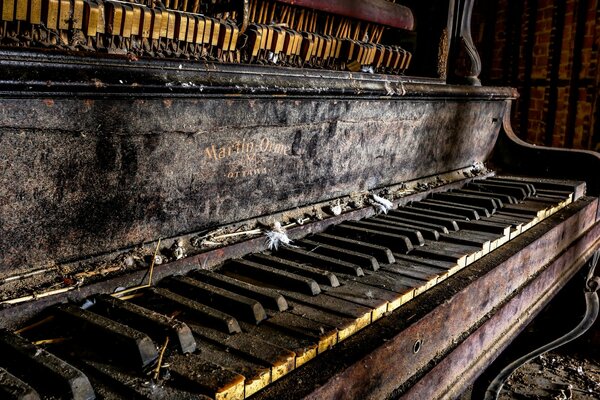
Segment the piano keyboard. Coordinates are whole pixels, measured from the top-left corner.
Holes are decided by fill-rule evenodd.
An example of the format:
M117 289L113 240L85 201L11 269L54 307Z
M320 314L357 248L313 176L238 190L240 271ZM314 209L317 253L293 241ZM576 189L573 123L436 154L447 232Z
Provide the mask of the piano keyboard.
M41 322L16 332L0 331L0 399L68 398L81 399L120 399L126 397L157 399L242 399L248 397L401 306L520 234L575 200L576 184L503 177L472 181L460 190L430 194L426 199L363 220L343 222L321 233L306 237L276 251L258 253L225 262L217 271L197 270L183 276L172 276L151 287L120 298L107 295L97 295L86 309L65 303L48 309L40 317Z

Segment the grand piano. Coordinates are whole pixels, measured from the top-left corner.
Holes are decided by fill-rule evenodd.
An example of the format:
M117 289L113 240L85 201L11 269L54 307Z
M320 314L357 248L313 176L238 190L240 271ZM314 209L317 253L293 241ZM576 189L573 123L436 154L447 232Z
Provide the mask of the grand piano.
M5 399L428 399L457 398L600 248L600 158L597 153L533 146L520 141L510 127L510 107L518 95L512 88L480 86L480 63L469 32L473 0L421 2L276 0L234 1L0 0L0 398Z

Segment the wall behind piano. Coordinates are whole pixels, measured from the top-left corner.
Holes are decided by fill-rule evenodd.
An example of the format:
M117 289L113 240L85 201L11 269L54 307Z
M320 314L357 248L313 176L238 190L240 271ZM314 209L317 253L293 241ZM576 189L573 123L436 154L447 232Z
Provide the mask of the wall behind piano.
M484 85L509 85L517 88L521 96L513 110L513 126L521 138L535 144L600 151L600 50L600 0L477 0L474 9L473 36L481 55L483 68L481 76Z

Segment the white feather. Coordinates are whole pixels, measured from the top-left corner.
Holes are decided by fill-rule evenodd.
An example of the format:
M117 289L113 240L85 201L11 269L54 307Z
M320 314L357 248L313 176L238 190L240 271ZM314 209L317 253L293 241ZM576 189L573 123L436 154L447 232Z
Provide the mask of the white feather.
M375 202L374 206L375 205L379 210L385 214L394 207L392 202L386 199L375 194L372 194L373 199Z
M291 241L285 232L285 231L279 222L275 222L272 230L266 232L266 239L267 245L269 250L278 250L280 245L290 245Z

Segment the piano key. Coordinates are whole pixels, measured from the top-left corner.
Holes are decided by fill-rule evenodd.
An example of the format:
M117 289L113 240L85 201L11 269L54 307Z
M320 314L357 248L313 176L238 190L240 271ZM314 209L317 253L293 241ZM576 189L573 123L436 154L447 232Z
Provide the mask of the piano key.
M317 350L319 354L329 349L337 344L338 336L337 329L333 326L325 325L311 320L293 313L286 312L275 315L266 322L265 325L276 327L291 334L298 336L298 334L311 339L318 345Z
M353 250L374 256L380 263L389 263L394 262L394 258L392 252L389 248L348 238L331 235L327 233L321 233L310 236L310 239L316 242L328 244L349 250Z
M480 207L484 207L488 213L493 214L496 210L502 206L494 200L487 197L463 194L459 193L451 192L443 192L441 193L434 193L430 196L436 200L441 200L453 203L459 205L472 205Z
M345 272L353 275L360 276L364 275L361 267L355 264L318 254L298 248L286 247L280 249L277 254L281 257L308 263L317 268L331 271L335 273L340 272Z
M469 208L452 205L439 204L428 200L424 200L410 203L410 207L425 209L429 209L437 211L445 212L456 215L460 215L467 218L474 220L480 219L480 217L476 210L470 209Z
M355 318L338 315L328 311L311 307L297 302L291 302L291 306L288 312L325 325L334 327L337 329L338 337L338 342L342 341L367 325L359 320Z
M537 219L524 221L505 215L490 217L490 218L486 220L494 223L505 224L510 225L511 229L509 239L513 240L512 239L517 236L530 227L538 221Z
M139 375L132 371L121 367L118 363L114 363L109 361L99 361L95 359L79 358L77 363L85 373L94 378L94 387L98 398L105 400L138 399L168 399L175 398L179 400L211 400L211 397L198 393L193 394L178 388L174 388L162 385L139 384L145 381L140 379Z
M430 238L431 234L427 232L433 230L438 232L438 236L442 233L449 233L449 229L444 226L439 224L420 221L416 221L408 219L403 217L388 215L379 214L370 218L375 219L388 221L396 223L400 223L407 226L417 229Z
M196 337L197 335L216 343L229 351L246 356L271 368L271 380L275 381L293 370L295 365L295 354L290 351L252 336L245 333L241 333L234 335L228 335L210 328L191 323L190 328Z
M416 226L415 224L409 223L399 222L399 220L393 220L390 218L383 218L379 215L371 217L367 220L370 221L389 226L394 227L399 227L412 230L419 233L421 238L425 239L434 240L439 240L439 232L432 228L421 226ZM421 241L417 245L421 245L425 242Z
M370 218L366 220L345 222L342 224L377 230L405 236L409 238L413 246L418 246L423 245L424 241L423 236L419 231L413 228L406 227L399 225L387 224L380 220Z
M404 209L400 210L389 210L388 215L392 217L397 217L401 218L406 221L423 222L434 224L441 225L445 227L450 231L454 231L458 230L458 226L456 221L451 218L447 218L436 216L428 215L419 211L423 211L416 209L411 210Z
M184 295L195 301L206 305L241 319L254 323L259 323L266 318L266 313L263 307L258 301L228 290L199 281L186 276L176 276L162 280L161 285L166 287L173 292Z
M456 190L454 191L458 193L477 195L492 198L497 201L501 201L503 206L509 204L516 204L518 201L516 197L509 195L499 191L493 191L481 186L479 187L468 186L462 189Z
M222 366L226 366L226 368L241 375L245 378L244 385L244 391L246 397L250 396L271 383L271 368L263 363L257 362L243 355L226 351L227 349L201 337L197 336L195 338L198 344L198 349L195 353L186 355L191 358L197 358Z
M85 338L93 340L97 343L106 351L128 363L143 367L147 366L159 357L155 344L147 335L137 330L95 313L80 308L72 304L62 304L53 308L53 315L61 323L61 327L65 327L70 330L76 329L80 332L85 332ZM84 335L77 338L83 340Z
M507 184L499 183L495 183L483 181L473 181L466 186L469 188L473 188L477 190L480 190L500 193L511 196L518 200L524 200L530 196L529 191L522 187Z
M434 210L428 209L409 206L404 207L400 207L399 210L403 210L425 215L445 218L453 220L465 220L469 218L462 215L449 212L445 212Z
M124 301L108 295L100 295L95 297L96 303L93 309L94 311L125 325L129 326L146 334L152 338L155 342L160 343L168 336L173 344L177 344L181 353L190 353L195 351L196 347L196 343L191 332L186 324L128 301Z
M425 282L385 271L370 272L369 270L364 277L358 278L347 276L342 277L344 283L356 282L366 286L370 286L392 292L396 293L396 297L389 296L388 305L388 311L392 311L402 305L414 298L416 288L425 284Z
M325 292L330 296L368 307L372 310L371 315L372 321L379 319L388 311L390 303L393 303L394 309L398 307L401 300L398 295L392 292L380 289L354 281L346 281L338 287L329 289Z
M490 252L491 243L499 237L498 235L485 235L480 232L476 232L467 230L459 230L458 232L454 232L450 235L442 235L440 239L441 242L460 244L479 248L481 253L478 258Z
M4 368L0 367L0 398L7 400L40 400L39 394L29 385L10 373Z
M212 271L204 270L192 271L190 275L194 278L205 282L243 295L261 302L264 306L279 311L285 311L288 307L286 299L274 290L250 284L246 282L229 277Z
M355 319L356 325L361 328L371 323L371 313L372 309L359 304L333 297L325 293L315 297L300 294L292 292L282 292L283 295L294 303L299 303L307 306L339 315Z
M503 211L518 214L524 215L533 218L545 219L547 212L546 214L547 205L542 203L526 202L527 203L514 204L508 205L503 208Z
M335 274L329 271L325 271L306 265L296 263L282 258L267 254L261 253L253 254L246 257L248 260L259 264L276 268L309 278L314 279L319 284L325 284L334 287L339 286L339 282Z
M295 353L295 369L314 358L318 355L319 339L300 333L291 334L277 326L265 323L258 326L242 322L241 324L244 332L249 335L257 338L265 342L270 343ZM328 348L331 338L325 336L322 341L324 348ZM337 344L337 331L333 328L333 341ZM281 315L285 315L289 313L281 313Z
M23 379L33 378L31 383L37 392L45 398L63 397L68 394L69 398L76 400L89 400L95 397L93 389L86 375L76 368L45 350L34 345L20 336L6 330L0 330L0 349L2 356L0 360L0 365L18 378ZM0 383L9 377L3 378L0 374Z
M466 195L479 196L484 198L488 198L494 200L498 204L497 208L501 208L506 204L513 204L517 202L514 197L505 195L500 193L494 193L475 190L463 189L452 190L453 193L465 194Z
M553 180L549 180L541 178L513 177L501 177L505 179L510 179L515 181L520 182L531 184L535 187L536 191L541 190L557 190L562 191L575 192L580 183L575 181L570 182Z
M447 271L447 276L449 276L461 269L456 262L449 261L429 258L425 256L419 255L410 254L408 255L397 255L397 261L405 261L415 263L421 265L437 268Z
M295 242L304 246L308 251L335 258L355 264L364 269L375 270L379 269L379 264L376 258L372 256L358 252L333 246L316 242L307 239L303 239Z
M223 312L189 299L183 296L162 288L150 288L149 292L154 296L159 299L167 302L167 307L160 308L169 309L168 313L175 311L183 311L185 315L203 321L203 323L209 323L222 330L228 333L237 333L241 331L238 321L234 317ZM151 308L160 307L155 301L153 301L147 306Z
M295 291L311 295L318 295L321 291L319 285L312 279L293 273L288 272L242 259L237 260L232 260L224 265L221 270L226 274L232 277L248 281L250 283L261 282L269 287Z
M476 211L480 218L487 217L491 215L489 211L484 207L482 207L470 204L466 204L458 202L448 201L430 198L423 200L422 202L440 205L463 208Z
M425 257L453 262L462 268L471 263L475 260L477 252L481 250L480 248L443 242L427 242L424 246L414 249L411 254L416 255L420 255Z
M506 179L499 177L489 177L484 180L492 183L496 183L510 186L519 187L525 190L528 196L534 196L536 193L536 188L531 184L526 182L522 182L514 180Z
M388 247L395 252L405 253L413 248L412 244L406 236L393 234L379 231L374 229L368 229L350 226L335 226L334 230L331 234L347 237L374 244L381 245Z
M418 263L405 260L399 260L396 262L382 267L383 270L406 276L417 278L422 280L431 281L438 283L445 279L448 275L448 271L446 269L438 268Z
M466 229L476 231L480 231L490 233L495 233L500 234L504 236L510 236L510 226L503 224L491 222L484 220L480 220L478 221L460 221L459 224L462 229Z
M183 386L191 386L195 392L197 391L216 400L240 400L244 399L244 377L221 366L197 357L191 357L180 355L174 355L171 359L169 370L172 375L174 380L179 382L184 381Z

